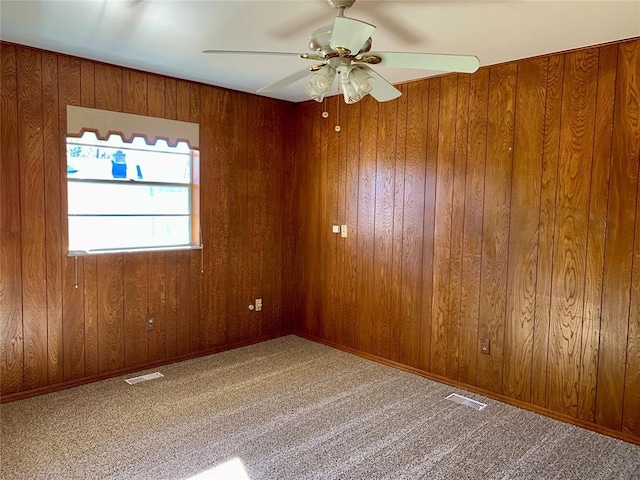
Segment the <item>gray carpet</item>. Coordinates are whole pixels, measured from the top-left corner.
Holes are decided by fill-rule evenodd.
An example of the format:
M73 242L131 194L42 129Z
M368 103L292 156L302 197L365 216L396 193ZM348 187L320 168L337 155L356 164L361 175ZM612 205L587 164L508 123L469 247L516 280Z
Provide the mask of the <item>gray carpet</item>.
M152 479L204 478L271 479L441 479L640 479L640 447L562 423L462 391L457 391L489 404L483 412L452 403L444 397L455 389L293 336L160 368L163 378L132 386L118 378L0 406L1 440L1 475L3 479L131 478Z

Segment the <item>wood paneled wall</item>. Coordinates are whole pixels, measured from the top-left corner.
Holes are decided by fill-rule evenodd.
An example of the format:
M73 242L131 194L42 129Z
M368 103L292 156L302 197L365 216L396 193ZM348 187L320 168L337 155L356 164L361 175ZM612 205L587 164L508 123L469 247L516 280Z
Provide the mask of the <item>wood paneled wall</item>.
M25 392L121 371L273 336L289 330L284 293L292 276L283 274L293 236L285 232L293 226L285 207L285 172L293 158L287 150L287 123L293 108L288 103L19 46L0 44L1 60L0 273L0 393L5 400ZM198 251L104 255L67 259L66 176L66 105L78 105L200 123L201 153L201 219L204 256ZM250 313L247 306L256 298L263 298L263 311ZM155 330L146 331L145 316L155 316Z
M296 106L297 143L295 171L298 209L295 252L298 289L293 308L302 333L565 415L640 439L640 205L638 200L640 149L640 41L636 40L483 68L473 75L451 75L401 85L403 95L396 101L378 104L370 98L350 106L335 97L328 100L329 119L321 118L322 105L310 102ZM332 234L332 224L348 224L348 238ZM489 341L489 355L479 351L483 340Z

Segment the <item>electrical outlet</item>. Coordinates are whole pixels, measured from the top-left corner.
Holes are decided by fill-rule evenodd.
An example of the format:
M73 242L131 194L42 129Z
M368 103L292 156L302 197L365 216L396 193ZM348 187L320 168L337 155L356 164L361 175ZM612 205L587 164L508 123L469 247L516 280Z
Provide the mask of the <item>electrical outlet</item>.
M255 310L257 311L261 311L262 307L262 299L256 299L255 302Z
M155 321L154 317L149 316L148 318L147 316L146 322L147 330L153 330L155 326Z
M481 353L484 354L489 355L490 353L490 340L489 338L485 338L481 340Z
M340 225L333 225L332 228L332 233L336 234L340 233L341 229Z

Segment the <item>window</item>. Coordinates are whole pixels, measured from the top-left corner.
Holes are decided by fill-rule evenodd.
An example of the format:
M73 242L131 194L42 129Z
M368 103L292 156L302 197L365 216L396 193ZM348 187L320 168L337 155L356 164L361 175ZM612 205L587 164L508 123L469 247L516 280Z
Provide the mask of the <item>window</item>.
M175 147L158 138L150 145L143 136L133 136L131 141L125 141L120 134L111 134L103 141L94 131L84 131L80 137L71 136L67 137L67 182L69 250L71 255L128 250L142 250L199 247L199 152L184 141L177 141Z

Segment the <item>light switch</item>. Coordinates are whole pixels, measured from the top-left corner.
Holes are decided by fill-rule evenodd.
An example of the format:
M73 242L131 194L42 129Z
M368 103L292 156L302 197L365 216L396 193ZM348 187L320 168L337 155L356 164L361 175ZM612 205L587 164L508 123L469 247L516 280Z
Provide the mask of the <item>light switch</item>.
M333 233L336 234L337 234L341 232L341 228L340 225L333 225L332 230Z
M262 309L262 299L256 299L255 302L255 311L261 311Z
M347 225L341 225L341 229L340 234L341 232L341 237L346 238L348 236L347 233Z

